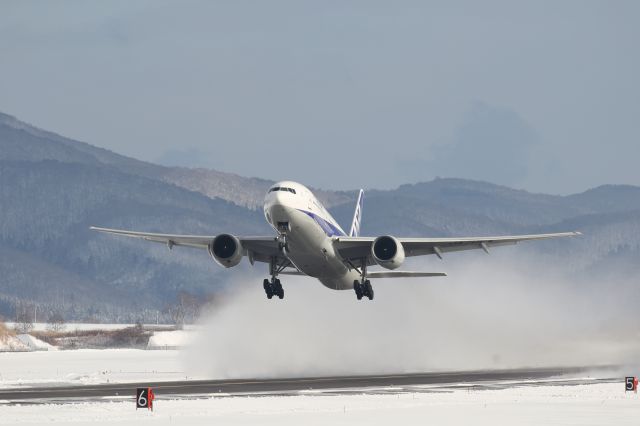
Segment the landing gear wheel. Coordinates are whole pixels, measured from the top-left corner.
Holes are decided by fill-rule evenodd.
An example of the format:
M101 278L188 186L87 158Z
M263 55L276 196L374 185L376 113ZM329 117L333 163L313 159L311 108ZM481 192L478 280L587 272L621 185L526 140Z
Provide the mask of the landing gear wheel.
M273 280L264 279L263 284L264 289L268 299L272 299L274 296L278 296L279 300L284 298L284 292L283 288L279 279L274 278Z
M356 294L358 300L362 300L362 297L366 297L370 300L373 300L374 296L374 292L369 280L367 280L362 283L356 280L355 280L353 284L354 290Z
M274 286L274 294L278 296L280 300L284 298L284 292L283 288L279 279L275 279L273 286Z
M356 294L357 299L360 300L361 300L363 296L362 287L358 280L354 280L353 286L354 284L354 290Z
M264 279L263 284L264 289L268 299L272 299L274 292L273 286L268 279Z
M362 258L360 265L362 270L358 270L353 264L351 264L357 272L359 272L361 277L360 280L354 280L353 285L354 290L356 294L358 300L361 300L363 296L366 296L369 300L373 300L374 296L374 292L372 287L370 281L366 279L367 275L367 258Z
M370 282L369 280L366 280L364 284L365 290L365 295L370 299L368 300L373 300L374 296L374 292Z

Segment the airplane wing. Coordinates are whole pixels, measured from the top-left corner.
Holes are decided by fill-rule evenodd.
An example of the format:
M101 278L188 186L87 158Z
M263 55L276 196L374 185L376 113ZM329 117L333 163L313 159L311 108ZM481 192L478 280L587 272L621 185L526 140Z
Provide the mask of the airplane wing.
M403 246L406 257L434 254L441 258L443 253L466 250L481 249L487 252L489 248L506 245L511 245L522 241L537 240L582 235L578 232L567 232L565 233L558 233L527 235L488 237L450 238L397 238ZM354 260L368 258L371 265L371 247L376 238L372 237L335 237L334 246L343 259Z
M166 244L170 249L174 246L183 246L204 249L208 249L209 244L214 240L215 236L189 235L149 233L96 227L90 227L91 230L117 235L143 239L149 241ZM273 257L277 257L281 255L278 245L278 242L275 237L238 237L241 242L243 248L250 252L252 260L267 262Z

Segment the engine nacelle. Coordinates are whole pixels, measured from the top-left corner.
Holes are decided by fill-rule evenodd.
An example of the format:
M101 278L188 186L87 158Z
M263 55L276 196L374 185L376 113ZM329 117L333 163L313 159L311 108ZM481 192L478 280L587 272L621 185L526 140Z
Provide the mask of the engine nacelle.
M243 255L243 249L240 240L235 236L227 234L217 235L208 248L209 254L217 263L226 268L229 268L238 265L242 259Z
M395 237L389 236L380 236L373 241L372 248L372 256L377 264L387 269L395 269L402 265L405 259L405 253L402 244Z

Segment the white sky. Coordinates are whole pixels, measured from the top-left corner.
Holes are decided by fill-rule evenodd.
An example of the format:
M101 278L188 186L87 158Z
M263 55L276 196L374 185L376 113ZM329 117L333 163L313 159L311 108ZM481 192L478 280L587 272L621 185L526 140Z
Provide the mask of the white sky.
M6 1L0 3L0 110L52 131L142 159L180 165L205 166L251 176L295 179L314 186L331 188L388 187L445 176L480 179L531 190L555 193L575 192L606 183L640 184L640 90L639 79L640 1L489 2L259 1L62 1L58 2Z

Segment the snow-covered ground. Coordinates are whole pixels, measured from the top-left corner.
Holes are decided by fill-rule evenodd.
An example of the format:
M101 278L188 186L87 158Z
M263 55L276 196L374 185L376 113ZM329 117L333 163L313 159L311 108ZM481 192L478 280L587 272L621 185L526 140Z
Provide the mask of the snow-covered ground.
M163 349L185 346L193 337L193 331L155 332L149 342L149 347L162 350L114 349L83 349L58 351L50 345L29 335L12 336L5 341L6 350L12 349L17 352L0 352L0 388L59 384L89 384L123 382L181 380L195 377L186 372L184 357L179 350Z
M147 348L152 349L162 349L181 348L191 344L195 337L196 337L194 331L180 330L175 330L173 331L155 331L153 335L150 337Z
M156 399L155 411L135 410L132 396L88 400L82 403L51 404L46 401L17 405L0 400L0 424L39 424L43 423L74 424L103 423L126 425L149 424L271 424L275 425L312 424L467 424L484 425L517 424L618 424L640 424L640 396L625 392L622 378L619 382L569 385L531 384L521 386L512 382L503 382L505 389L480 390L462 384L458 387L444 386L429 386L404 389L383 388L376 391L337 392L305 391L289 396L238 396L202 395L198 397L178 397ZM181 380L186 378L183 358L180 351L170 350L153 351L128 349L108 349L40 352L0 353L0 388L60 384L88 384L139 381ZM191 379L201 379L205 377L187 377Z
M84 323L68 323L64 325L64 331L73 331L77 330L81 331L92 330L104 330L106 331L117 330L135 326L137 324L106 324ZM47 331L48 323L34 323L33 331ZM144 324L144 328L162 328L173 327L173 325L159 324ZM11 329L15 329L16 324L12 322L5 322L6 326ZM196 325L185 325L184 329L195 329L200 328Z
M167 380L182 380L186 377L179 352L174 350L166 350L152 351L132 349L107 349L103 350L82 349L76 350L41 352L10 352L0 353L0 388L20 386L32 386L40 384L91 384L102 383Z
M57 350L57 348L35 337L28 334L20 334L15 337L31 351L44 351Z
M232 397L216 397L208 396L198 399L156 400L154 412L135 409L133 399L60 405L46 404L14 406L0 403L0 424L35 424L44 423L67 424L94 424L99 423L125 425L154 424L205 425L217 424L304 425L376 424L385 425L393 424L410 425L440 424L455 425L606 425L638 425L640 417L640 396L624 392L623 383L598 383L589 385L537 386L515 387L499 390L459 390L388 394L346 394L330 395L309 393L292 396Z
M197 335L197 326L190 326L188 330L153 331L153 335L149 339L147 346L148 349L178 349L183 348L193 342ZM0 353L5 352L49 351L59 349L29 334L19 334L17 335L5 335L0 337ZM90 330L111 331L132 326L128 324L71 324L72 330ZM33 330L45 330L44 324L37 324ZM147 329L157 327L167 327L165 326L145 326ZM9 327L13 327L13 323L9 323Z
M40 351L58 350L57 348L47 343L28 334L19 334L15 336L9 335L0 336L0 352L17 352Z
M18 337L9 335L0 336L0 353L7 351L30 351L29 347L24 344Z

